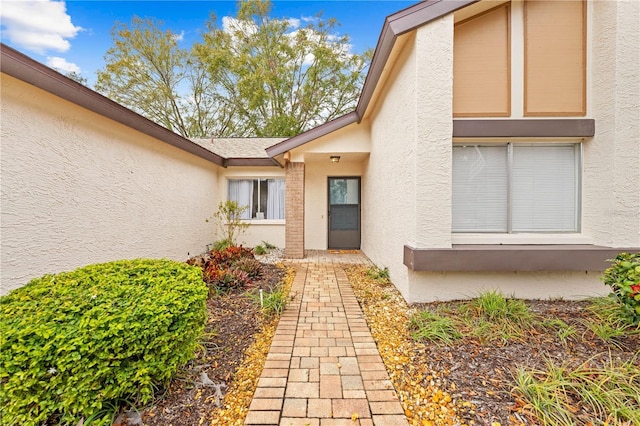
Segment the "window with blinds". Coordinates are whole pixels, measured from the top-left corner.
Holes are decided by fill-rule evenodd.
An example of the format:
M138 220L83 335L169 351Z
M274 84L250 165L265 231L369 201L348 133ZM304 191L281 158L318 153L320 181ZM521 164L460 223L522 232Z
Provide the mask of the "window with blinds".
M510 144L503 145L455 145L453 151L453 232L494 232L498 233L535 232L578 232L580 151L579 144L564 145Z

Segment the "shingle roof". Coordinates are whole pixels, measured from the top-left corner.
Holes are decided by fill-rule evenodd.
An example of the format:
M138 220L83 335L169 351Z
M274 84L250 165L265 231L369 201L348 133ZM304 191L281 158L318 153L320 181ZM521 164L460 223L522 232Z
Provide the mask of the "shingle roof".
M270 158L266 152L266 148L286 140L286 138L192 138L191 141L208 150L226 159L232 158L261 159L266 159Z

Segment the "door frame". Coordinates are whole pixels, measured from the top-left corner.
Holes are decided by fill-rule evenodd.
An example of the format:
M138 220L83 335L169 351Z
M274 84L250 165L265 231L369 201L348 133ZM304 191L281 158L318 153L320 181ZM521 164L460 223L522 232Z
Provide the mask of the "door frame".
M362 177L360 176L338 175L340 176L327 176L327 198L326 196L327 204L327 249L330 250L349 249L358 250L361 248L362 226L361 218L362 214ZM358 235L358 242L357 247L347 248L341 248L331 247L331 202L330 183L332 179L356 179L358 183L358 212L357 217L358 227L357 231Z

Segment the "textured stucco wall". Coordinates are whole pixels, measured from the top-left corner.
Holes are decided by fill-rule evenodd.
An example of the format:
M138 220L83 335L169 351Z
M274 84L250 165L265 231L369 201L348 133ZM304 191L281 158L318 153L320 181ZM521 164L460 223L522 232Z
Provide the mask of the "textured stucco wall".
M640 246L640 72L640 2L633 0L619 1L590 1L590 49L588 57L590 73L588 97L589 116L596 120L596 136L583 144L584 156L583 191L583 233L592 237L596 244L612 246Z
M363 172L362 161L350 161L343 159L337 164L331 163L327 157L322 159L309 161L305 162L305 249L327 250L328 246L328 224L327 220L328 206L328 177L361 177Z
M497 290L508 296L527 299L562 298L568 300L577 300L606 294L606 288L599 279L599 274L590 272L550 272L488 273L480 272L476 273L416 272L409 272L410 280L410 293L409 302L422 302L467 299L475 297L482 291Z
M404 296L408 296L407 268L402 264L403 246L416 236L416 200L415 187L416 181L417 105L416 93L418 84L416 70L416 44L414 35L410 35L393 67L386 83L379 95L371 115L371 154L365 164L365 173L363 178L362 241L362 249L373 262L382 267L388 267L393 281Z
M325 136L317 139L291 151L291 162L305 162L305 204L304 208L305 222L304 249L324 250L328 249L328 224L327 220L328 204L328 177L344 176L361 177L363 172L363 160L368 155L370 148L370 141L369 126L365 123L354 123ZM339 163L332 163L329 157L333 155L339 155L341 158Z
M415 163L416 179L414 183L416 198L416 230L415 239L407 242L414 247L451 247L451 241L452 133L453 89L453 15L448 15L417 30L416 41L417 63L417 85L416 89L417 107L417 137Z
M1 110L1 289L3 293L27 283L30 279L46 273L55 273L92 263L124 258L148 257L184 260L191 254L203 251L210 240L210 227L204 220L211 214L216 198L218 167L206 161L67 102L4 74L1 80L2 97Z
M565 237L554 237L560 244L571 242L626 247L640 247L640 106L640 76L638 72L640 36L640 3L632 0L619 2L603 1L589 2L588 99L588 117L596 119L596 136L583 141L582 233ZM471 297L484 289L498 289L505 293L525 298L562 297L568 299L578 299L590 296L607 294L608 290L599 279L599 273L559 272L537 273L443 273L409 272L408 289L405 295L410 302L441 300ZM446 248L446 237L442 235L429 241L429 235L439 234L438 228L428 231L418 225L418 247L433 247L432 243L437 242ZM513 243L534 243L542 241L539 236L518 235L511 239ZM428 71L427 78L440 78L434 68L425 69L418 65L418 72ZM432 145L429 154L444 159L439 145ZM424 209L444 207L427 204L425 196L418 205ZM443 218L448 213L443 209L440 214ZM487 243L495 237L484 237ZM458 241L465 236L455 235ZM437 175L444 177L445 171ZM553 243L547 239L543 243Z
M236 167L220 168L219 177L216 193L216 200L215 205L211 210L211 215L216 211L218 203L226 201L228 197L228 179L280 178L285 179L285 174L284 169L277 166L271 167L241 167ZM246 232L241 235L239 242L248 247L254 247L264 241L284 249L285 241L285 220L264 220L255 220L249 221L250 225ZM220 238L220 235L216 232L214 224L210 222L211 231L210 236L211 242Z

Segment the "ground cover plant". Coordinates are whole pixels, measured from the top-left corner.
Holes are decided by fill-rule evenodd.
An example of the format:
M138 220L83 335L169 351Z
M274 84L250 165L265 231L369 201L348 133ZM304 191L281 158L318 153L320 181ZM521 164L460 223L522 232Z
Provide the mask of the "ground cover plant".
M82 421L96 425L111 424L117 406L124 401L138 405L147 403L153 399L155 389L167 383L180 366L192 358L204 328L207 288L201 278L200 270L180 262L165 260L137 259L91 265L72 271L38 278L0 299L0 386L1 424L6 425L76 424Z
M624 307L610 297L577 302L558 300L514 300L495 292L485 292L473 300L408 306L388 280L375 278L379 268L356 267L348 270L348 274L409 420L412 425L434 424L569 425L640 425L640 328L626 319Z

